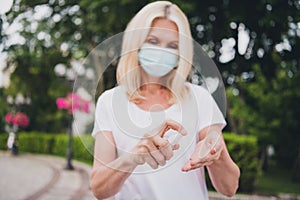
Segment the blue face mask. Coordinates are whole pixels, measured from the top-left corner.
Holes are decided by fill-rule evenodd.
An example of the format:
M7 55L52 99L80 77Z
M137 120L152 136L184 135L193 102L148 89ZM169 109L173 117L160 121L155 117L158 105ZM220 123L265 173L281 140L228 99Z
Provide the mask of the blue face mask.
M154 77L161 77L167 74L175 68L178 64L178 50L174 49L164 48L157 46L149 44L143 44L138 54L138 58L142 68L146 71L146 73Z

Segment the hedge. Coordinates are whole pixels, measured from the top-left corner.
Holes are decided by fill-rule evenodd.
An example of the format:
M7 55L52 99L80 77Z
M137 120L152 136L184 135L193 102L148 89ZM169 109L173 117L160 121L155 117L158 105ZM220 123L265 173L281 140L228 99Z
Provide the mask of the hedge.
M19 151L22 152L45 154L57 155L58 156L65 157L68 144L68 136L65 134L49 134L34 132L30 132L28 133L19 133L18 135L19 147ZM73 150L73 159L87 163L92 165L93 160L93 156L91 152L93 152L93 146L94 140L90 135L85 135L80 137L76 136L73 137L73 142L72 146ZM6 145L8 134L0 134L0 149L5 150L7 149Z
M239 191L244 192L251 192L254 190L255 184L259 174L258 163L258 150L257 141L255 137L251 136L246 136L238 135L230 133L224 133L224 138L231 156L233 160L237 163L241 171L241 174L239 186ZM23 133L19 134L19 150L22 152L38 153L55 155L64 157L66 154L66 150L68 143L68 136L65 134L46 134L35 132L29 133ZM82 137L74 136L73 139L73 158L77 160L92 164L93 156L90 152L93 152L93 143L94 141L92 137L88 135ZM6 143L8 134L0 134L0 149L6 150ZM211 187L209 180L208 182L208 187Z
M224 135L224 139L226 143L229 152L233 160L236 162L240 169L241 173L239 187L239 191L244 192L250 192L254 191L255 187L256 181L260 173L259 170L259 166L258 151L259 151L256 137L252 136L241 135L237 135L232 133L226 133L222 135Z
M252 136L239 135L231 133L224 133L223 136L227 146L229 152L231 157L239 167L241 173L239 183L239 187L238 191L248 193L254 191L256 182L260 173L259 172L258 161L259 163L258 156L258 147L256 138ZM207 183L209 189L212 189L212 185L210 180L207 175L206 178ZM206 175L208 173L206 170Z

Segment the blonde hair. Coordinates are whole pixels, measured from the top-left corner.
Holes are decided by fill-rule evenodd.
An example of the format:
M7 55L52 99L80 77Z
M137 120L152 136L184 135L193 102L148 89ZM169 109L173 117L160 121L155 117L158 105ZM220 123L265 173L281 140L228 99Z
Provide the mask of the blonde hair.
M176 5L166 1L158 1L156 2L150 3L141 9L132 19L125 30L123 39L121 57L117 69L117 81L125 86L130 100L135 101L139 99L143 99L143 96L140 94L139 89L142 83L141 68L138 62L138 51L144 42L150 30L153 21L158 18L166 18L173 22L177 25L179 36L179 55L180 55L178 67L173 70L166 81L166 87L173 93L171 96L182 101L187 96L188 90L185 84L185 82L190 72L192 66L193 48L193 42L188 21L185 15Z

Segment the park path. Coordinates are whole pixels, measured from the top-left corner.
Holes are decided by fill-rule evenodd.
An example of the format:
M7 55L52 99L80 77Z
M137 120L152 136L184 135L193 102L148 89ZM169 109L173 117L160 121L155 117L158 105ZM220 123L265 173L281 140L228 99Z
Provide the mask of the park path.
M73 161L74 170L65 170L64 166L67 162L63 159L58 157L43 155L22 154L17 156L11 156L4 152L0 152L0 200L91 200L95 199L92 194L89 187L89 178L91 170L89 166L82 163Z
M74 170L65 170L64 167L66 163L64 158L47 155L25 154L21 154L17 156L8 155L7 152L0 151L0 200L96 200L89 187L89 181L91 170L91 166L79 162L73 161ZM209 192L210 200L300 200L300 197L294 197L284 194L277 196L263 196L238 194L231 198L227 198L215 192Z

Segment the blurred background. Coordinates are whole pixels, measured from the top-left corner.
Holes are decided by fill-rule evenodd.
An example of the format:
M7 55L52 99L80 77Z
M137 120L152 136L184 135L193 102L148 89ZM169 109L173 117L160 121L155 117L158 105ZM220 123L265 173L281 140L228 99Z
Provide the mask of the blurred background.
M300 70L300 0L254 0L250 1L240 0L173 0L185 12L189 20L194 38L215 62L222 76L226 88L227 102L227 126L224 134L233 158L241 168L242 175L240 192L269 194L286 193L300 193L300 105ZM92 156L87 154L92 148L92 140L89 135L92 127L92 118L88 118L86 128L78 131L84 136L70 144L65 137L72 118L66 105L57 103L58 98L65 97L72 91L70 86L74 81L74 76L87 76L91 80L95 78L88 69L76 71L76 66L99 44L107 38L123 31L131 18L145 5L152 1L140 0L27 0L1 0L0 19L0 132L0 149L6 150L9 133L18 133L19 151L64 155L68 145L73 145L74 155L76 159L91 163ZM115 74L116 65L112 64L105 72L99 83L97 94L116 85ZM19 112L26 115L28 123L14 123L8 118ZM81 103L85 101L92 102L88 110L83 108L78 110L83 113L92 111L94 100L88 95L83 95ZM86 142L81 146L82 138L86 138Z

